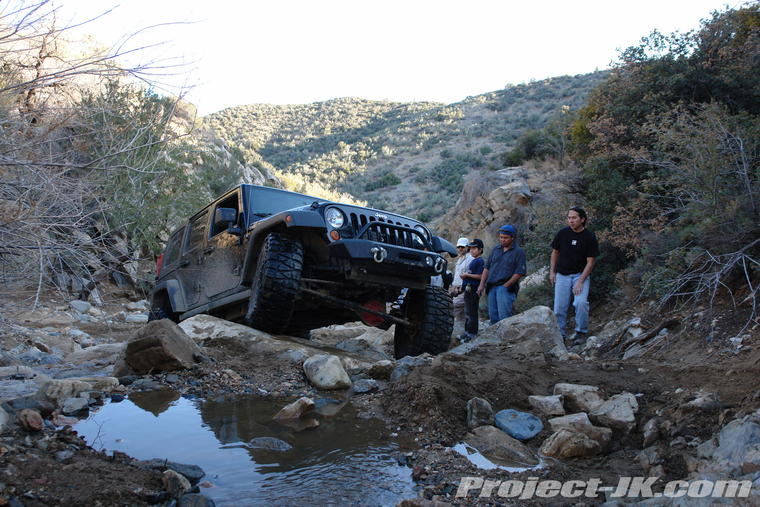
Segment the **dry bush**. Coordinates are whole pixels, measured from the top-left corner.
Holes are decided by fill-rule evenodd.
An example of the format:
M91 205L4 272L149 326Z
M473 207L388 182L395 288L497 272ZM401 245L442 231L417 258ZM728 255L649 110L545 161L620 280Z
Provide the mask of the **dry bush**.
M192 119L176 122L177 99L157 97L135 82L148 82L156 67L168 68L164 62L151 62L155 66L119 67L119 49L78 46L68 39L69 27L58 28L56 13L50 1L5 3L0 12L0 161L0 284L6 292L33 287L37 298L44 285L54 283L63 291L73 290L78 297L87 297L98 281L117 272L133 285L139 285L135 264L145 238L134 238L142 224L162 225L162 217L148 213L152 205L162 205L162 197L186 190L159 185L187 182L171 161L170 152L192 126Z

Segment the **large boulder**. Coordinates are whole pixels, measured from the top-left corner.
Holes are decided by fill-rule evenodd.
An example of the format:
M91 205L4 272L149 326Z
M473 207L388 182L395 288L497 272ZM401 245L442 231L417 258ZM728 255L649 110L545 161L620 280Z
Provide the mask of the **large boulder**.
M343 341L334 345L335 348L366 357L373 360L381 361L390 359L388 355L381 351L373 347L369 341L358 338Z
M584 434L565 430L560 430L549 437L542 445L539 450L540 455L561 460L579 457L592 456L598 454L602 451L601 445L596 441Z
M350 323L342 325L333 325L316 329L310 331L310 340L328 345L333 345L343 341L356 338L375 328L358 323Z
M760 469L760 425L752 420L744 419L736 419L725 426L718 435L719 444L712 453L712 459L718 464L727 468L738 467L745 469Z
M298 361L317 355L323 355L327 353L340 357L345 370L362 369L366 371L379 360L346 351L345 352L300 338L280 335L276 336L254 329L244 325L223 320L209 315L196 315L180 323L179 327L183 329L188 336L200 345L216 340L230 340L247 348L249 352L263 355L274 354L287 359Z
M129 339L125 348L123 361L132 369L134 373L140 375L144 374L188 369L196 363L194 356L202 353L200 349L177 324L167 319L163 319L151 322L134 332ZM115 375L123 373L114 371Z
M490 403L486 400L481 398L476 397L469 400L467 404L467 425L470 430L480 426L493 426L495 421L494 416L494 412Z
M564 405L566 410L571 413L580 412L589 412L600 406L604 401L598 387L586 385L582 385L563 383L559 383L554 386L553 394L562 396L564 400Z
M47 336L36 338L33 345L42 351L60 356L64 356L81 349L82 348L71 336L63 335L47 335Z
M307 413L313 411L315 407L315 402L309 398L302 397L294 402L286 406L282 409L274 416L273 420L298 419Z
M588 415L589 419L596 424L610 428L614 431L627 436L636 425L636 420L635 415L639 409L638 404L633 394L625 392L612 397L593 410Z
M540 419L533 415L511 409L506 409L494 414L495 425L500 429L512 437L518 440L523 441L529 440L538 434L543 428L543 424Z
M527 399L532 407L548 417L562 416L566 414L563 404L563 398L561 395L545 396L540 396L532 395Z
M527 311L499 322L480 332L473 340L449 351L455 353L465 353L484 343L506 343L514 346L516 352L527 356L531 356L537 353L552 359L567 360L568 353L561 335L555 315L550 308L543 306L536 306Z
M612 434L612 430L608 428L594 426L585 412L578 413L554 418L548 421L551 431L556 433L562 430L584 434L590 438L598 442L603 449L607 448L611 439Z
M4 366L0 367L0 386L0 403L20 398L30 397L35 395L43 384L50 381L51 377L47 375L39 373L31 367L22 365L16 366Z
M106 365L113 364L123 355L126 343L120 341L119 343L103 344L93 346L75 351L64 357L64 362L74 365L80 365L84 363L91 362L101 366Z
M488 203L491 209L495 211L506 208L516 208L525 206L532 200L532 194L526 181L519 180L499 187L489 193L488 198Z
M235 323L211 316L207 315L197 315L181 322L179 326L185 333L189 337L201 346L206 340L229 339L247 343L253 347L260 342L267 342L272 341L273 337L265 332L254 329L244 325Z
M81 393L92 390L97 391L111 391L119 385L118 379L113 377L76 377L78 378L58 379L52 379L45 382L41 385L36 396L39 399L46 400L58 407L62 407L68 399L79 397Z
M346 389L351 387L351 379L343 368L340 360L337 356L331 355L317 355L306 360L303 365L304 372L312 384L319 389L323 390Z
M464 442L477 450L484 455L509 460L520 464L533 466L539 463L533 452L526 446L519 441L506 434L494 426L481 426L474 429L464 437Z

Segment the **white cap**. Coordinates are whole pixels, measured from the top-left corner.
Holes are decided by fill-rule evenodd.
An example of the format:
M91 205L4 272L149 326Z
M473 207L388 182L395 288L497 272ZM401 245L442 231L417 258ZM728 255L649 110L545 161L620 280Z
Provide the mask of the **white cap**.
M467 238L463 237L462 237L458 239L456 247L462 246L466 247L469 245L469 241Z

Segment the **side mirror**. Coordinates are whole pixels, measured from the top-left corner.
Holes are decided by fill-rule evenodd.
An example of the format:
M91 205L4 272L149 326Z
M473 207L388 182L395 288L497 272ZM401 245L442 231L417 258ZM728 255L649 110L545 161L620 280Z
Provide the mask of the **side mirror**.
M451 243L444 239L437 236L433 236L431 243L434 251L438 253L446 252L453 256L458 256L456 249Z
M214 215L214 219L213 230L215 235L222 232L226 232L235 234L236 229L235 225L237 221L237 210L230 208L217 208Z
M237 211L232 208L217 208L215 213L214 220L215 225L222 225L223 222L225 225L231 222L235 222L237 218Z

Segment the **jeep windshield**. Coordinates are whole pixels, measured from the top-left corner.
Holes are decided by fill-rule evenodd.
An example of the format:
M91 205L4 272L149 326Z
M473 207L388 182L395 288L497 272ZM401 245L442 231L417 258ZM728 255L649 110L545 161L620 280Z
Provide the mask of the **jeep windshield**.
M248 204L248 212L250 216L262 218L284 211L305 206L309 206L316 201L321 203L330 201L311 196L273 188L249 185L244 185L243 190L248 195L245 200Z

